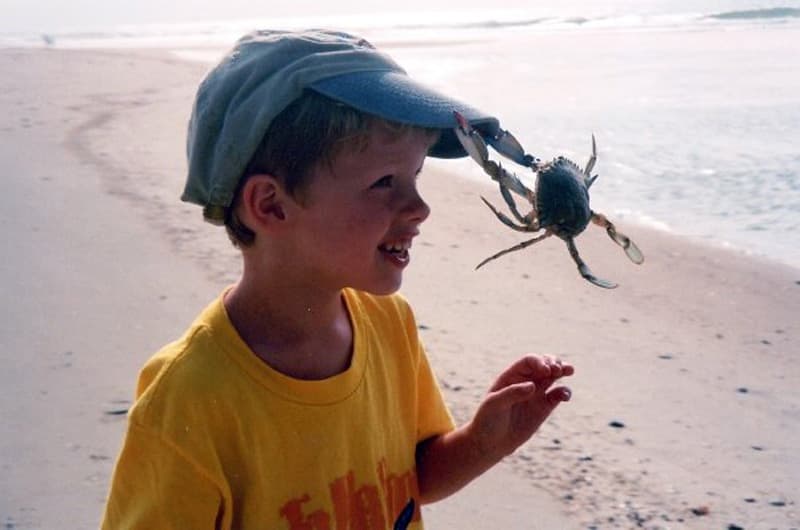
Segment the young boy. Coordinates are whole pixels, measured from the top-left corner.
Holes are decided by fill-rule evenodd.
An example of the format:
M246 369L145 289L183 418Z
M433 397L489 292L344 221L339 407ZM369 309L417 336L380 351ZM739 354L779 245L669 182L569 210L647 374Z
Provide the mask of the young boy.
M205 309L182 338L159 351L142 369L125 441L115 469L103 526L108 529L157 528L390 529L410 500L416 501L411 528L422 528L419 505L451 495L528 440L557 405L571 397L568 388L551 386L558 378L573 374L572 366L547 357L525 356L499 375L471 422L455 429L427 361L409 305L396 293L410 259L409 248L430 210L417 191L416 180L426 156L465 156L453 133L455 109L486 135L498 132L497 120L415 83L396 64L365 41L343 33L315 31L293 33L264 31L246 36L200 85L188 131L189 174L183 199L204 206L205 219L222 224L242 253L242 278Z

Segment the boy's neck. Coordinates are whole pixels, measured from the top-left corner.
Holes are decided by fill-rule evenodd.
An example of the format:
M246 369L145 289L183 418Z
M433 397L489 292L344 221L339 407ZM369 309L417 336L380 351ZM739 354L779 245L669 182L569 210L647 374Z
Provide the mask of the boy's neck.
M260 285L243 278L225 295L224 304L232 323L243 340L258 357L272 368L290 377L306 380L318 380L327 378L346 371L350 364L352 355L353 333L349 315L341 291L334 293L316 293L302 290L290 285Z

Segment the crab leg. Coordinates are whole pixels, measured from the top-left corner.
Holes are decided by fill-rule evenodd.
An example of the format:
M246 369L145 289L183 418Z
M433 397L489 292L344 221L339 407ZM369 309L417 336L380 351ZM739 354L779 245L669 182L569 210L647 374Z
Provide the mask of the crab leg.
M626 254L632 262L639 264L643 263L644 257L642 253L632 240L623 234L617 231L615 227L604 215L592 212L591 222L605 228L610 238L625 250Z
M565 241L571 256L577 265L579 272L584 279L600 287L611 289L616 288L618 284L595 277L589 268L579 255L578 251L573 238L567 238Z
M592 154L586 164L584 171L584 182L587 190L589 189L596 179L597 179L598 175L591 176L591 172L596 162L597 158L597 154L596 143L594 134L592 134Z
M552 235L552 232L548 231L543 234L534 238L527 240L497 253L485 259L476 266L476 270L478 269L487 263L506 254L523 249Z
M492 211L501 222L512 229L523 232L534 232L540 229L538 222L533 220L532 213L524 217L520 218L519 214L513 207L512 209L517 217L523 224L519 225L515 224L508 216L501 212L486 199L481 197L483 201Z
M529 231L534 231L538 230L539 224L537 220L538 214L535 209L535 206L527 215L522 215L517 208L516 203L508 189L501 183L499 187L502 196L515 218L521 223L527 226L535 225L536 228ZM536 203L535 195L531 191L529 199L534 206Z

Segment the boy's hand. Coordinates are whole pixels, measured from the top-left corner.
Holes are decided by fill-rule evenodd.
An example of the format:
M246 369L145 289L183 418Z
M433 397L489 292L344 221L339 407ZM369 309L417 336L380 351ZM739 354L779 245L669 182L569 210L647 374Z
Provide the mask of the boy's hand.
M549 356L535 356L531 355L518 360L500 375L490 389L467 428L480 455L498 460L510 454L531 437L559 403L571 399L571 391L565 386L551 387L557 379L574 374L574 366Z
M417 445L417 469L421 503L429 503L447 497L490 468L530 438L560 402L570 400L571 391L563 386L551 388L557 379L574 374L573 366L551 357L531 355L523 358L513 364L500 375L490 389L471 422L453 431L432 437Z

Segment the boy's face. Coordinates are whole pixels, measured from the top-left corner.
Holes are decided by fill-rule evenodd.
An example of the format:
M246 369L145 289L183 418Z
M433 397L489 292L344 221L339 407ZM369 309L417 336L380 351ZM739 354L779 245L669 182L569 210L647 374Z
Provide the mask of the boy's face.
M302 265L320 287L335 289L351 287L377 294L390 294L400 288L403 271L410 261L409 250L413 238L419 233L418 228L431 212L417 191L417 178L430 145L430 139L421 133L402 134L399 138L381 126L375 126L364 149L344 147L333 159L331 164L320 164L313 170L308 184L302 192L302 206L296 214L296 242Z

